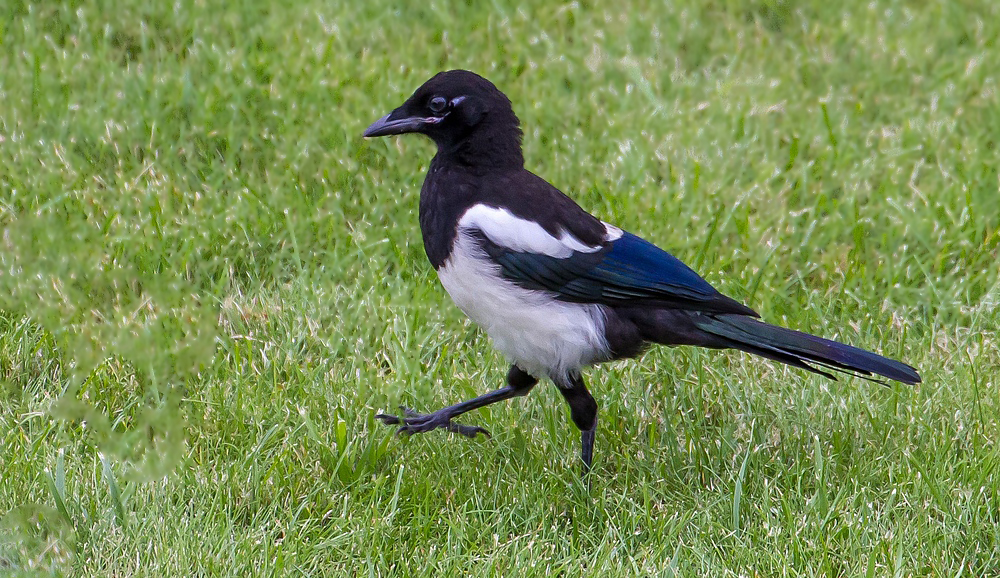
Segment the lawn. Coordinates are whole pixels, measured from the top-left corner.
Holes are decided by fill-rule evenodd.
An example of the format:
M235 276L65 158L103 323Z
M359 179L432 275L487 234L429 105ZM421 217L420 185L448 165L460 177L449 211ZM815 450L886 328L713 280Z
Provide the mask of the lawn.
M1000 95L1000 4L992 0L573 2L528 4L311 0L296 2L8 0L0 8L0 574L95 576L1000 576ZM580 479L576 431L559 393L548 382L525 397L462 417L493 432L492 439L468 440L440 432L400 439L373 417L400 404L429 411L500 386L507 363L451 303L424 256L416 217L420 183L435 149L421 137L362 140L361 132L440 69L477 70L509 95L524 126L526 165L595 213L670 250L724 292L757 309L767 320L875 350L918 367L924 383L885 387L855 379L829 380L735 352L664 348L586 374L602 412L590 484Z

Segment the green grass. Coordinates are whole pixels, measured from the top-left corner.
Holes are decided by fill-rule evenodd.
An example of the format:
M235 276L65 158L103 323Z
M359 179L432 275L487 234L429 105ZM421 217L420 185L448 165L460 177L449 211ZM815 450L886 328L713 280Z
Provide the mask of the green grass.
M1000 576L1000 190L999 4L990 0L795 2L774 1L537 3L343 2L7 1L0 15L0 573L114 576L266 575L429 576ZM591 489L578 479L577 436L560 395L548 384L522 399L474 413L462 421L490 428L493 440L467 441L438 432L400 440L372 417L401 403L427 411L499 386L506 363L450 303L423 255L416 218L418 191L434 147L417 137L363 141L359 133L436 71L459 66L485 74L510 96L524 125L527 165L597 214L670 249L723 291L755 307L766 319L902 358L920 369L924 384L884 388L857 380L828 381L742 354L664 348L587 373L602 411Z

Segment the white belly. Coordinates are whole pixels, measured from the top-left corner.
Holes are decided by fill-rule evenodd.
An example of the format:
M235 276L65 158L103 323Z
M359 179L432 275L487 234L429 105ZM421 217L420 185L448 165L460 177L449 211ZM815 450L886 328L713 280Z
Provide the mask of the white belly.
M524 289L502 278L498 266L487 259L466 235L460 233L449 259L438 271L441 282L458 307L487 332L497 349L504 353L523 370L537 377L562 377L568 372L607 358L609 349L604 336L604 315L599 305L561 302L544 292Z

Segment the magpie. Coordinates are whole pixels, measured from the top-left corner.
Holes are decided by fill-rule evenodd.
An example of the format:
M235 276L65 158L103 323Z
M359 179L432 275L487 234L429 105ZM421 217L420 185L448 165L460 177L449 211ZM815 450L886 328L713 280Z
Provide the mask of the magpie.
M637 356L652 344L741 350L834 379L835 371L881 382L874 375L912 385L921 381L914 367L852 346L762 322L754 310L719 292L679 259L641 238L591 215L554 186L525 169L521 146L522 132L510 100L487 79L466 70L450 70L431 77L400 106L367 128L365 138L416 132L431 138L438 148L422 186L419 203L419 222L426 254L446 291L459 308L488 334L496 348L511 360L505 387L425 415L401 407L403 416L377 414L382 423L399 426L398 433L413 434L440 428L470 437L488 433L484 428L455 423L456 416L493 403L528 394L541 378L552 380L568 404L571 418L581 433L581 455L585 474L592 464L598 405L586 386L581 371L594 364Z

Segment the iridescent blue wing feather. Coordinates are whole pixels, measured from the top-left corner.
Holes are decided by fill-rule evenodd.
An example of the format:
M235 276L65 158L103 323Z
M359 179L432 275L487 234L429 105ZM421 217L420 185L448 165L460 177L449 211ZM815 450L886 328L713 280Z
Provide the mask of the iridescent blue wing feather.
M591 252L574 251L567 258L515 250L496 244L484 235L475 235L487 255L499 265L503 277L524 288L549 291L558 299L572 302L595 303L614 306L669 307L719 313L735 313L758 316L753 310L723 295L677 258L637 236L624 232L618 239L607 242L598 250Z

